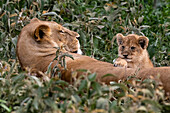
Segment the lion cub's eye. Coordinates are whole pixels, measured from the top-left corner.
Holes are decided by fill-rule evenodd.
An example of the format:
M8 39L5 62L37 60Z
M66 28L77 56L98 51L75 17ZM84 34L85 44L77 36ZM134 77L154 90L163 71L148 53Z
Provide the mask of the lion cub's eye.
M131 49L132 50L134 50L136 48L132 46Z
M123 49L126 47L122 46L122 50Z

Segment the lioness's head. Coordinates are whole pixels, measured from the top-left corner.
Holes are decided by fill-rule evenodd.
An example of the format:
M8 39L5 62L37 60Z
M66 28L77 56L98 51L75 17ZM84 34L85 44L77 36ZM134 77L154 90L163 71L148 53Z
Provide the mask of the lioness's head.
M17 55L21 64L22 67L27 67L37 68L41 68L40 66L38 67L38 63L40 65L48 65L43 62L44 59L47 59L48 63L52 61L55 56L56 52L56 48L62 48L62 51L75 52L81 53L79 42L77 38L79 37L79 34L64 27L63 27L55 22L43 21L40 20L36 18L35 18L31 20L30 24L26 25L22 30L19 36L17 44ZM44 66L44 68L45 70L46 66ZM44 69L39 69L39 70L43 70Z
M147 53L147 50L146 50L148 46L149 39L147 37L143 36L139 36L134 34L130 34L126 36L124 36L120 33L119 32L116 36L118 45L119 46L118 51L118 56L123 59L124 59L128 62L136 62L141 60L139 59L142 59L145 55L149 55Z

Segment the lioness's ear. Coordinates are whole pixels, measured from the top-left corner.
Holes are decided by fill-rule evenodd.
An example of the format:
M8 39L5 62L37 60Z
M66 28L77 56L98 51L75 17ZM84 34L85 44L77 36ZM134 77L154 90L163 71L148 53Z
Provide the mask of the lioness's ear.
M140 36L138 40L139 45L144 49L146 49L148 47L149 39L148 38L144 36Z
M45 25L41 25L37 27L34 32L34 37L36 41L40 41L46 36L50 36L51 34L51 30L49 26Z
M118 45L122 45L123 44L123 40L124 36L120 33L119 32L116 36Z
M32 18L34 19L31 19L30 23L35 22L39 22L41 21L37 18Z

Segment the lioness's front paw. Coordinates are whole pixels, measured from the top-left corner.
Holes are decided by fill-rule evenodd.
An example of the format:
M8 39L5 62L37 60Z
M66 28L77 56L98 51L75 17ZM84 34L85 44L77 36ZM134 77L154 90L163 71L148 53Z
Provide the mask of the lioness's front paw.
M127 67L127 61L123 59L117 59L114 63L114 67Z

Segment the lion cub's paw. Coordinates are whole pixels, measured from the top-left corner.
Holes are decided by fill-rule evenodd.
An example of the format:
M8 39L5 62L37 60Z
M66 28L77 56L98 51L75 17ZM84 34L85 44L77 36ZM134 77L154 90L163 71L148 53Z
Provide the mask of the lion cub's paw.
M118 58L118 59L115 60L117 61L113 61L114 65L114 67L127 67L127 61L123 59Z

